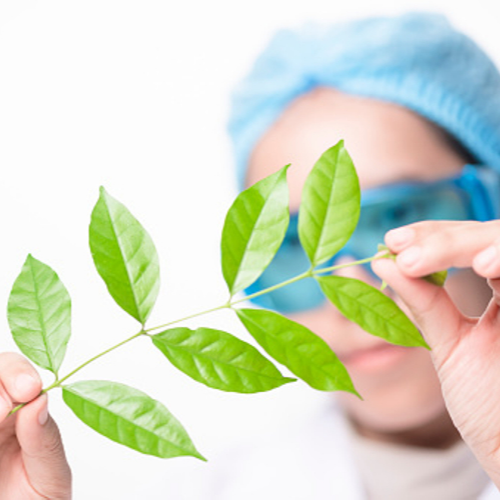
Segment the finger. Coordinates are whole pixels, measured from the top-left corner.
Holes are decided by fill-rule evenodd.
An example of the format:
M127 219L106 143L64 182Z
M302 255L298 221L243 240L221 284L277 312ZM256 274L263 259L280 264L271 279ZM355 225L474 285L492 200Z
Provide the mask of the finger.
M456 307L443 287L436 286L420 279L409 278L402 273L395 262L389 259L380 259L372 263L372 267L375 273L389 285L405 303L427 342L433 350L445 347L447 351L453 343L454 344L464 325L468 320Z
M476 273L487 278L500 278L500 238L496 238L491 245L486 248L474 257L472 264L472 266Z
M6 408L10 411L14 403L22 403L30 401L36 397L40 392L42 387L42 382L39 375L33 366L22 356L16 353L0 353L0 421Z
M492 290L493 292L493 299L495 303L499 306L500 306L500 278L495 278L497 279L488 279L488 284Z
M494 242L500 233L500 221L492 221L483 223L471 221L424 221L390 231L385 235L385 241L390 250L398 254L397 260L399 268L406 274L413 277L421 276L452 267L471 267L475 257Z
M27 405L18 413L16 427L17 436L23 455L24 466L32 487L43 497L55 500L69 500L71 496L71 472L66 459L60 434L56 422L48 415L47 395L45 394Z

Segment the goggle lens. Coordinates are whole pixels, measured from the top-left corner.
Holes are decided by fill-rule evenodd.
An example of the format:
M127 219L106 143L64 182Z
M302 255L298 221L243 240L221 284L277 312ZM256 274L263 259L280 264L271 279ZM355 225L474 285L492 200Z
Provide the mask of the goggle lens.
M397 227L425 220L487 220L495 218L496 214L484 209L485 205L493 207L498 205L498 194L493 201L488 193L499 193L500 180L497 174L489 181L491 170L485 178L488 182L496 182L495 186L484 186L485 181L478 178L477 167L466 166L460 176L431 183L401 183L367 190L362 193L361 214L356 230L347 244L335 257L320 267L331 267L342 255L349 255L356 259L361 259L374 255L386 232ZM292 214L289 227L283 243L272 262L257 281L245 291L249 295L291 278L309 269L310 265L308 258L301 246L298 235L298 214ZM325 300L319 286L313 278L308 278L252 299L255 304L285 313L304 311L321 306Z

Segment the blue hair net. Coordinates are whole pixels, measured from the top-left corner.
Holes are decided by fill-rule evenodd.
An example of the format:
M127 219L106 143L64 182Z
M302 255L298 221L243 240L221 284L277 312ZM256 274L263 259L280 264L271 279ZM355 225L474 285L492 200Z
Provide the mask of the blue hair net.
M395 17L371 18L329 26L310 25L298 30L285 30L278 32L258 59L250 72L233 93L229 129L235 152L238 182L242 188L249 157L258 140L277 119L291 101L317 86L332 87L344 92L400 104L418 113L445 129L480 161L500 171L500 74L491 60L470 38L454 29L444 17L437 14L411 13Z

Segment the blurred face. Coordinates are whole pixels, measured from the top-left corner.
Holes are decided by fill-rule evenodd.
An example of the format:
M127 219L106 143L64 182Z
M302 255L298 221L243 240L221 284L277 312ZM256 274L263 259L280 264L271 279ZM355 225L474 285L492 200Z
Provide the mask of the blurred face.
M343 138L356 167L362 189L399 181L417 180L430 181L455 174L464 166L464 160L439 129L414 113L397 105L346 95L330 89L319 88L295 101L258 143L250 160L246 184L252 184L289 163L293 164L288 173L292 211L298 211L302 186L309 171L321 153ZM340 401L357 425L367 433L396 433L430 425L452 426L446 413L439 385L428 351L420 348L404 348L391 345L367 333L341 316L331 304L325 302L323 306L313 310L290 315L291 318L305 325L325 340L344 363L364 401L349 394L339 393ZM466 314L479 314L489 298L489 292L483 281L468 272L454 274L447 283L449 291L459 305L467 303ZM357 265L344 271L344 275L358 278L377 286L375 279Z

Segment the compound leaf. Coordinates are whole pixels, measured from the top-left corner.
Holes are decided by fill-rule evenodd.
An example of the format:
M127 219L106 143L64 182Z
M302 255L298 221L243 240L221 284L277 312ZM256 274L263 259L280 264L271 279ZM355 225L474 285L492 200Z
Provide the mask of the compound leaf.
M195 380L213 388L225 391L244 393L253 393L271 390L296 379L283 377L276 367L254 347L226 332L207 328L200 328L193 330L186 328L174 328L152 336L153 343L170 361L177 368Z
M328 345L318 336L302 325L271 311L260 309L237 309L237 314L243 324L249 332L270 356L287 367L294 374L315 389L326 391L343 390L357 394L348 373L343 365Z
M112 197L101 186L99 199L92 213L89 231L89 240L92 256L98 272L104 281L110 294L120 307L144 325L154 305L158 294L160 282L158 256L153 241L146 231L125 206Z
M249 286L257 279L272 260L282 242L289 223L288 192L286 181L287 165L277 172L263 179L239 194L227 213L222 233L221 248L222 272L231 294L233 295Z
M351 236L358 222L360 210L360 191L358 178L352 161L344 146L343 140L325 152L316 163L307 178L303 188L298 225L299 238L304 249L310 260L313 268L333 257L347 242Z
M15 281L8 300L8 320L13 337L20 350L32 361L42 368L52 371L56 376L64 357L67 344L71 334L71 299L66 289L56 273L47 265L36 259L29 254L20 273Z
M195 448L186 431L175 417L159 402L151 398L141 391L122 384L106 381L82 381L63 387L63 399L79 419L99 433L112 440L142 453L164 458L183 456L191 456L205 460Z
M356 323L367 332L384 339L393 344L404 346L419 346L428 348L427 344L414 324L392 299L380 291L361 281L356 279L337 276L325 276L317 278L323 292L345 317Z

